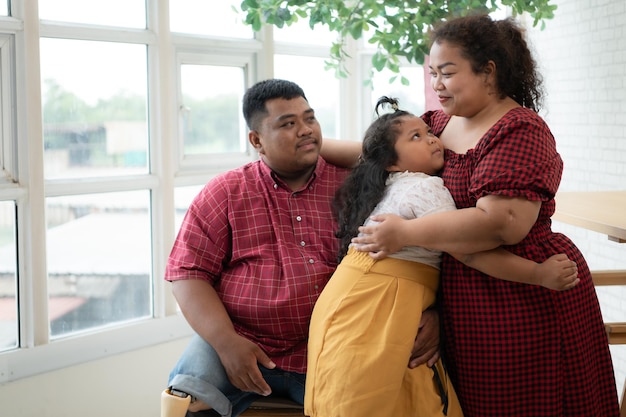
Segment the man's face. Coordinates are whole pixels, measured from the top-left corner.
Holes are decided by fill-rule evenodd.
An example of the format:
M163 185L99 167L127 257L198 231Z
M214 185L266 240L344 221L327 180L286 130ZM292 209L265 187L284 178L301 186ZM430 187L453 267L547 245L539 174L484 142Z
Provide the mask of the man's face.
M296 179L302 176L308 177L314 168L317 161L322 143L321 129L313 111L306 100L300 97L288 100L284 99L273 99L266 102L266 107L269 114L262 121L258 129L249 133L249 140L269 167L281 177L288 179Z

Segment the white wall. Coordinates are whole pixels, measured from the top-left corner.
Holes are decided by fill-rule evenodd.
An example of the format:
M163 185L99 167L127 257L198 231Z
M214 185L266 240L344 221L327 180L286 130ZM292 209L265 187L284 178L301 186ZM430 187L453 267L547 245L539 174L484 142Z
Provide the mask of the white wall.
M168 375L185 347L188 338L147 348L19 380L0 386L0 415L4 417L80 417L84 416L99 417L158 417L160 413L160 395L167 383Z
M565 166L560 191L592 191L626 189L626 2L619 0L557 0L552 3L559 5L554 20L547 21L545 30L532 30L533 43L546 84L547 98L544 114L556 138L559 151L564 159ZM609 241L604 235L555 222L553 229L568 234L582 251L592 269L626 269L626 243L621 244ZM597 288L605 321L626 321L626 288ZM616 372L616 379L620 392L626 376L626 345L611 346Z

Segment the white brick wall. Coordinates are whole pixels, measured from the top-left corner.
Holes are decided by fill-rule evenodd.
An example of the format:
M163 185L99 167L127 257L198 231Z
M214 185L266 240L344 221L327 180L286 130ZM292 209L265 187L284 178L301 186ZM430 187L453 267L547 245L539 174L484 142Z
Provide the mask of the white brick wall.
M556 137L558 149L564 160L565 166L560 189L566 191L584 191L626 189L626 3L622 0L558 0L550 2L558 6L554 19L546 22L546 28L542 31L538 28L529 29L530 39L543 75L547 94L542 113ZM567 235L579 246L592 269L626 269L626 243L620 244L609 241L606 236L555 222L554 229ZM598 289L603 315L607 321L626 321L626 287ZM619 393L626 377L626 345L611 346Z

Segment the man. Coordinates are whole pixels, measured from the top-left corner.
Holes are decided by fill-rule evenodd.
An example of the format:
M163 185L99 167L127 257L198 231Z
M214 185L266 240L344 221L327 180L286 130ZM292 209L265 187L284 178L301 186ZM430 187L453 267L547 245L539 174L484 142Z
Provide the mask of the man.
M211 409L206 415L237 416L259 397L273 393L303 404L306 363L306 349L310 316L315 302L337 265L338 243L334 235L336 226L330 203L335 191L347 175L347 170L326 163L319 155L322 142L321 128L301 88L292 82L281 80L265 80L251 87L244 96L243 113L249 128L249 140L260 156L259 160L225 173L211 180L193 201L184 220L168 261L165 279L172 282L173 292L184 315L196 333L171 374L167 389L162 393L162 417L178 417L193 412Z

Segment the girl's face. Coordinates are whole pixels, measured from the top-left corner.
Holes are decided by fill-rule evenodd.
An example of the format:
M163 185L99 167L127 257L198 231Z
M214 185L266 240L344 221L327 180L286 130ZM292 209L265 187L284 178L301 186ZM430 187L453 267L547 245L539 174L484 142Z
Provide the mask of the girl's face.
M427 125L421 118L414 116L405 116L400 118L399 132L394 146L398 157L397 162L386 169L389 171L399 171L422 172L429 175L434 175L444 166L444 157L443 146L440 140L432 133Z
M431 77L431 86L438 96L440 105L446 114L464 117L472 117L486 107L490 99L490 93L494 94L491 86L494 70L490 62L483 72L475 73L472 68L470 61L462 56L460 48L452 44L445 42L439 43L435 42L431 47L429 68Z

